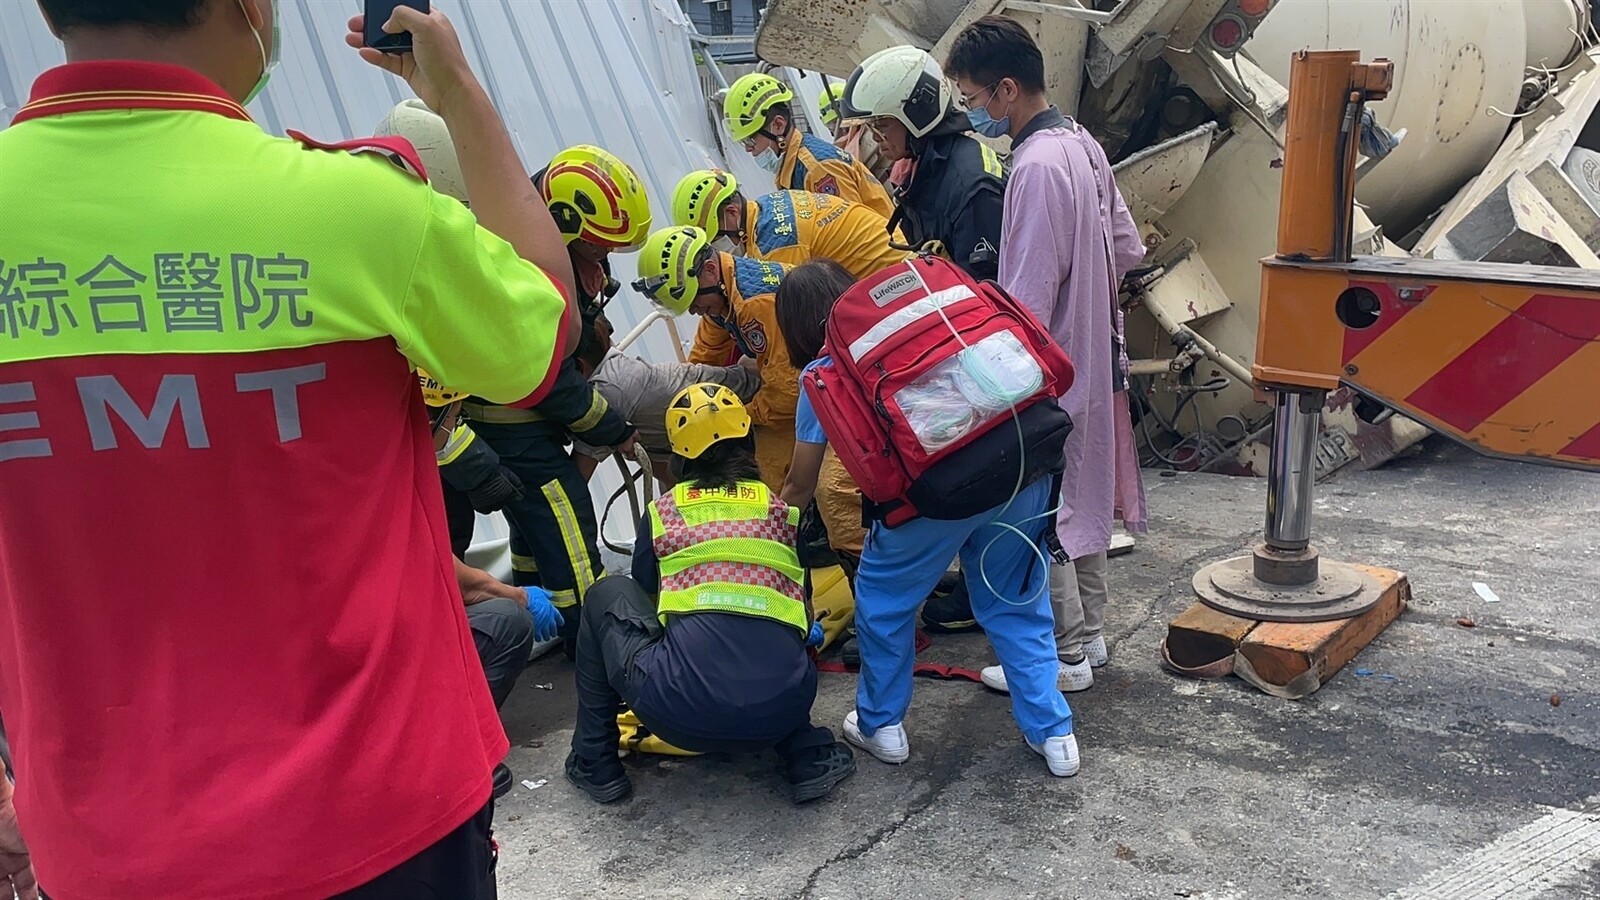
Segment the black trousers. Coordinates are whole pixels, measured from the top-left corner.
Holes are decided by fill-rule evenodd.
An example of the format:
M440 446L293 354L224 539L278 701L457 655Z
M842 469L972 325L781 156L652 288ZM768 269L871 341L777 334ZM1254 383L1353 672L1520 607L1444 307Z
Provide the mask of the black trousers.
M446 520L452 553L459 559L465 561L465 555L470 547L474 532L476 514L465 492L459 491L444 483L441 478L446 516Z
M492 837L493 800L489 804L452 832L414 857L366 884L335 896L334 900L497 900L496 876L497 850Z
M499 456L502 465L514 472L524 484L525 497L509 502L502 511L509 523L514 585L521 586L539 585L552 594L552 603L576 624L576 606L602 571L597 545L598 530L588 486L569 455L559 434L552 434L549 423L505 424L474 422L472 428Z
M330 900L497 900L496 878L497 850L492 837L493 800L481 810L449 834L407 861L361 886L337 895ZM41 897L49 900L48 894L41 892Z
M835 742L830 731L807 723L779 741L710 741L676 733L675 722L657 719L635 705L645 678L634 662L639 653L666 637L654 603L638 584L626 576L610 576L596 583L585 597L578 631L576 664L577 720L572 747L580 758L594 760L618 753L621 733L616 719L624 704L633 709L647 729L672 745L693 752L755 752L771 748L788 761L807 751Z

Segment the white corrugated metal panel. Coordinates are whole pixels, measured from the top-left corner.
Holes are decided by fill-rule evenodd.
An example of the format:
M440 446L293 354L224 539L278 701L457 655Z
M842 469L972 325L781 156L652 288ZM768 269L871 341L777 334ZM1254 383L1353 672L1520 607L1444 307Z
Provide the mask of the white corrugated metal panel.
M563 146L592 142L612 151L634 166L647 186L658 226L667 223L672 188L686 171L710 165L724 165L701 92L687 33L688 21L673 0L458 0L439 4L454 21L468 57L505 120L525 165L533 172ZM361 10L361 0L280 0L284 60L250 111L267 130L279 134L292 127L323 139L368 135L394 104L412 95L404 83L366 64L343 42L348 18ZM33 78L64 60L62 50L33 3L5 0L18 7L0 16L0 121L6 123L25 100ZM626 288L612 303L611 319L624 334L650 310L645 302ZM633 351L662 361L675 355L663 328L652 328ZM632 257L614 258L615 275L626 285L634 278ZM748 179L761 175L747 160L735 160L735 172Z

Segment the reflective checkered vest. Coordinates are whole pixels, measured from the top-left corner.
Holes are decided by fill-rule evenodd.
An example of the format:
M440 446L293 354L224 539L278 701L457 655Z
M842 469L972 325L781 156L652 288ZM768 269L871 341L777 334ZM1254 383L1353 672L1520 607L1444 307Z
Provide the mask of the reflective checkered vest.
M804 604L804 574L795 549L800 511L785 504L760 482L740 482L733 490L702 489L683 484L649 504L653 546L659 562L661 580L658 610L664 625L669 615L715 612L763 617L793 626L804 638L810 627Z

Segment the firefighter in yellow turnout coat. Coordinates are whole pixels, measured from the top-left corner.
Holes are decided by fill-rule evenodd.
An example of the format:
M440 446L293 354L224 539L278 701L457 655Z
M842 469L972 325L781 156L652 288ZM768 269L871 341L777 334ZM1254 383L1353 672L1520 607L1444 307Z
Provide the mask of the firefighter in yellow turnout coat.
M794 126L793 92L775 77L760 73L749 73L732 83L724 100L725 121L730 132L755 159L758 165L774 175L777 189L825 194L863 205L889 220L895 209L887 191L863 163L821 136L801 132Z

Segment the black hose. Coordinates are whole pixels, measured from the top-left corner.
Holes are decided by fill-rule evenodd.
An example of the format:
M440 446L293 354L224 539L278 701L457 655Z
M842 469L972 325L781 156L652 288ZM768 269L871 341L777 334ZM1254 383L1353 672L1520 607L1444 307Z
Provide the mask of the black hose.
M1362 104L1359 99L1346 99L1338 140L1335 170L1335 229L1333 247L1334 261L1347 262L1351 256L1352 229L1350 204L1346 200L1347 189L1346 180L1350 138Z

